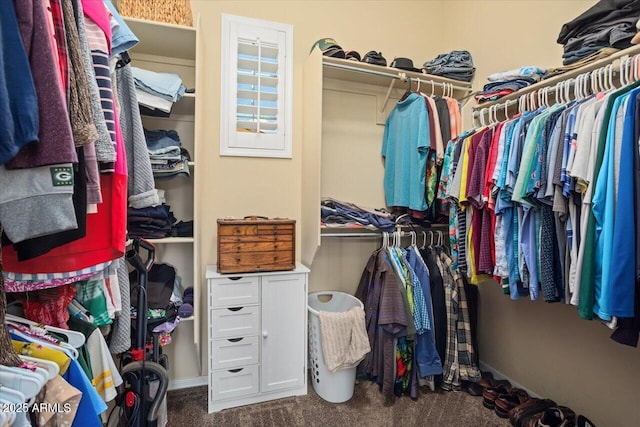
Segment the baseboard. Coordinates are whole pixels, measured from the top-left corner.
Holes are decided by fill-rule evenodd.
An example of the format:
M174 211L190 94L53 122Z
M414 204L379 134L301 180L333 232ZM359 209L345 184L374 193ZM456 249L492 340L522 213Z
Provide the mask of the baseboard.
M183 378L172 380L170 380L168 390L177 390L181 389L197 387L207 385L208 381L207 376L198 376L200 377Z
M526 391L531 397L539 398L541 397L526 387L510 378L498 370L489 365L482 361L481 360L479 364L482 371L487 371L491 372L496 379L507 379L511 384L514 387L520 388Z

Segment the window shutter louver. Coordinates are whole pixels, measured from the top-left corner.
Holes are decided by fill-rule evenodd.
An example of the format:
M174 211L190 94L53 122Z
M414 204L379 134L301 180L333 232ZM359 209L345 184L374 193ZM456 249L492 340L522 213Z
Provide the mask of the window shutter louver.
M291 157L290 126L290 108L287 104L291 97L291 71L290 56L286 52L291 49L290 33L281 28L273 28L262 21L257 21L258 25L251 25L248 18L241 18L239 22L230 22L226 31L223 18L223 33L228 30L228 40L223 40L223 62L221 142L221 154L278 157Z

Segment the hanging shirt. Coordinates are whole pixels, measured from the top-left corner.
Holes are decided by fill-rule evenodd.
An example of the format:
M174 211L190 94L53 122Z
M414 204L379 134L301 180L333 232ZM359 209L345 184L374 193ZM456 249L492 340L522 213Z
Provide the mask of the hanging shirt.
M629 96L628 92L615 100L607 131L607 136L604 155L601 168L598 176L593 198L593 212L596 223L596 231L595 236L596 248L595 271L595 298L593 312L603 320L611 320L610 305L610 289L612 285L610 280L613 240L615 212L615 154L616 148L622 144L622 133L621 120L624 116Z
M412 92L405 99L398 102L387 119L383 137L382 154L385 160L384 187L387 206L401 206L420 211L426 210L425 189L426 160L430 145L429 134L429 124L426 105L423 97Z
M639 227L634 218L634 199L628 195L633 194L634 182L634 159L637 148L634 129L637 118L637 99L640 93L640 89L634 89L629 95L624 116L623 133L620 146L618 184L614 197L616 206L613 222L613 243L611 247L616 249L615 261L609 267L609 275L610 285L608 299L610 307L605 307L611 316L622 317L634 317L635 270L636 252L640 249L635 246L635 237Z
M586 245L581 277L579 309L579 314L582 318L591 319L593 315L595 296L595 265L597 258L595 247L595 234L596 230L595 213L589 216L588 223ZM618 97L630 91L639 85L640 82L634 82L633 84L611 93L604 111L603 123L609 123L612 111L616 111L613 107ZM604 155L605 142L607 138L607 132L603 130L599 135L600 140L596 157L594 173L595 178L594 185L597 187L599 179L599 171Z

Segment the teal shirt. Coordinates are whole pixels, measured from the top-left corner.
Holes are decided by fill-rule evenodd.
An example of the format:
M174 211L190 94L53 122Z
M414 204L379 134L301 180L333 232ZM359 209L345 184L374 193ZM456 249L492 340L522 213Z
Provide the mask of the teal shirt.
M426 210L425 187L426 165L427 156L430 145L430 130L426 102L423 97L415 93L411 93L403 100L398 102L386 121L382 147L382 155L385 159L384 187L387 206L400 206L419 211Z
M614 168L615 147L620 145L617 135L621 135L622 131L616 128L621 124L617 117L625 112L629 94L624 94L615 100L608 126L604 157L598 176L593 198L593 213L596 223L595 296L593 312L602 319L608 321L612 318L611 311L610 290L613 285L610 280L613 257L614 222L615 214L615 196L614 181L616 180Z

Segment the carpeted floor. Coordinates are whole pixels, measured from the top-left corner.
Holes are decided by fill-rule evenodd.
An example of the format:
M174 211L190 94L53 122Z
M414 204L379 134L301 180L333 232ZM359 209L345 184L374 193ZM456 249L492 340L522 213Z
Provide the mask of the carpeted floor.
M438 426L472 427L487 426L510 426L509 421L500 418L493 412L483 407L481 397L474 397L464 392L425 392L415 401L407 397L397 398L393 404L385 406L383 397L374 383L367 381L362 381L356 385L353 398L346 403L336 404L326 402L315 393L310 384L307 396L292 397L263 403L228 409L212 414L207 414L207 387L202 387L173 391L168 393L168 409L169 425L186 427L191 426L222 426L226 427L241 426L321 426L325 427L344 426L366 426L370 427L385 426Z

